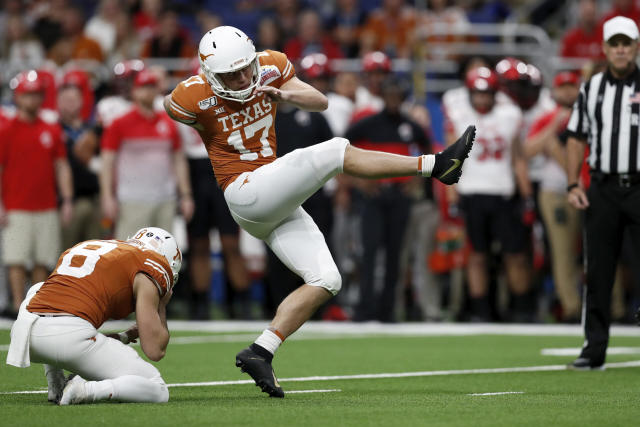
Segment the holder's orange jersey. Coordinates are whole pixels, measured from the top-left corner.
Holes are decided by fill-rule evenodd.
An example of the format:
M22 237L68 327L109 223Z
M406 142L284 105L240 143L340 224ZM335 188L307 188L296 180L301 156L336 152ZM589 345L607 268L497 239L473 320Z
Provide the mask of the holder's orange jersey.
M90 240L78 244L64 252L61 256L55 269L27 306L27 310L34 313L69 313L89 321L97 329L108 319L121 319L135 311L135 300L133 294L133 284L136 274L142 273L149 277L156 286L161 297L165 295L173 282L173 274L165 258L154 251L142 248L132 243L114 240Z
M226 100L215 95L202 73L180 82L171 94L170 110L173 116L187 123L199 123L202 128L198 131L206 148L218 182L223 191L240 173L252 171L265 164L272 162L276 157L275 117L277 104L271 102L262 94L244 103ZM295 76L295 68L283 53L270 50L257 53L260 76L259 86L269 85L277 88Z

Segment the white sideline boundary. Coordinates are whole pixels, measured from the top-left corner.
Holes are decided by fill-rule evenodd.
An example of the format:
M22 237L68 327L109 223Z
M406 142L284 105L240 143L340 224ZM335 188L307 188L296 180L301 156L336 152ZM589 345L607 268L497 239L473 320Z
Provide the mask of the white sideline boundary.
M567 371L566 365L544 365L542 366L499 368L453 370L427 371L392 373L364 374L301 377L281 378L278 382L304 382L373 379L405 378L439 376L485 374L516 373L532 372ZM167 384L168 387L198 387L254 384L254 380L232 380L228 381L194 382ZM640 360L635 361L619 362L605 364L605 369L610 369L640 367ZM29 390L25 391L0 392L0 395L11 394L45 394L48 390Z
M394 324L375 322L366 322L360 323L350 322L311 321L306 323L290 339L306 333L317 333L347 335L379 335L438 336L454 335L458 336L471 335L518 335L541 336L583 336L583 328L579 325L557 324L517 324L495 323L431 323L411 322ZM170 331L191 331L220 333L231 332L258 333L269 326L269 321L195 321L169 320L168 325ZM640 327L631 325L615 325L610 328L610 336L623 336L640 337ZM132 320L106 321L101 330L124 330L133 324ZM0 330L9 330L14 321L6 319L0 319Z

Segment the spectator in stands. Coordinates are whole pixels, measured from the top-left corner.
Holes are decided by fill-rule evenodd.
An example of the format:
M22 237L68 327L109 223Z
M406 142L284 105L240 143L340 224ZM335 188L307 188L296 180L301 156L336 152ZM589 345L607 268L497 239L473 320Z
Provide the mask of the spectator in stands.
M276 18L269 16L265 16L258 22L257 31L257 36L255 42L257 52L258 51L262 51L268 49L282 51L283 49L283 39L280 27L278 25ZM215 27L207 27L211 29Z
M511 15L511 11L507 1L500 0L468 0L463 3L468 21L475 24L490 24L501 23Z
M147 43L144 48L142 53L142 57L147 58L188 58L194 55L193 47L185 31L180 26L178 11L171 9L166 9L160 16L156 33Z
M411 198L407 191L410 187L411 177L404 177L365 181L354 179L353 184L356 189L361 218L363 251L361 268L360 295L354 319L360 321L377 320L385 322L391 322L396 320L395 306L399 266L399 258L411 207ZM408 155L417 147L418 152L427 152L428 142L424 130L401 112L401 106L408 93L407 87L403 81L390 77L383 82L381 93L384 104L383 110L353 124L344 135L355 146L365 149ZM384 249L385 258L383 288L378 296L375 292L375 271L378 264L377 256L379 249Z
M367 16L366 12L360 7L359 0L337 0L335 6L336 8L326 21L326 28L340 47L342 52L349 58L354 58L358 56L360 47L359 44L360 32L366 20Z
M193 202L189 180L187 163L181 148L180 141L175 125L165 114L154 110L154 99L158 95L157 76L148 70L143 70L136 74L133 92L134 107L127 113L113 121L105 130L102 136L101 146L102 165L100 175L101 200L104 216L116 222L115 236L119 239L125 239L144 225L156 226L166 229L172 229L176 208L176 199L179 198L180 211L188 222L193 212Z
M117 21L124 11L120 0L101 0L97 9L97 13L90 18L85 27L85 32L87 36L95 40L100 44L103 53L105 57L109 57L116 46L117 36Z
M299 17L301 6L301 2L298 0L274 0L272 16L276 19L285 44L290 38L295 37L298 31L299 25Z
M354 121L373 113L380 111L383 107L384 103L380 95L382 82L391 74L391 61L385 53L378 51L366 53L362 58L363 84L356 91L355 106L354 115L350 118Z
M161 16L163 12L164 0L141 0L139 10L134 14L133 23L137 33L144 42L146 42L156 35L159 28Z
M84 29L85 19L83 11L76 7L68 7L64 14L63 27L63 33L65 37L69 38L72 45L72 58L77 59L94 60L98 62L103 62L104 56L100 45L98 42L84 34Z
M612 6L610 10L604 14L600 21L600 30L602 31L602 27L606 21L616 16L623 16L631 19L637 23L640 22L640 8L635 0L612 0L611 3ZM602 36L602 32L600 33Z
M577 210L568 203L566 195L567 180L566 171L566 155L565 148L567 136L565 130L573 105L579 94L579 77L573 72L561 72L554 77L554 98L557 104L556 109L541 116L533 124L523 148L524 156L531 157L542 152L548 158L543 171L538 198L540 209L547 231L551 252L551 259L555 290L562 307L562 320L573 323L579 322L581 304L578 288L581 270L577 262L578 256L577 252L580 229L580 224Z
M17 114L0 131L0 165L2 188L0 211L0 224L3 228L3 262L8 268L9 282L12 294L13 309L16 314L25 295L25 287L27 283L27 269L31 268L31 283L43 282L55 266L57 255L60 251L60 221L64 225L68 224L72 215L72 201L73 191L71 173L60 128L57 124L46 123L37 116L43 100L44 87L36 72L31 70L20 74L9 83L14 92ZM57 208L58 197L62 202L59 216Z
M428 4L429 7L419 15L418 21L420 28L428 30L432 32L424 39L426 43L420 43L419 47L425 49L427 58L435 60L456 59L456 55L451 52L448 46L449 43L462 42L466 39L465 34L458 34L457 32L468 28L469 23L463 9L456 6L452 6L448 0L431 0ZM434 33L434 32L445 30L445 34Z
M416 25L417 16L414 8L408 5L402 0L383 0L380 8L373 10L367 19L362 30L360 42L361 48L361 55L373 51L382 51L391 56L407 58L411 53L412 34Z
M578 4L577 19L577 25L573 28L567 31L560 44L560 55L564 57L597 59L603 58L602 45L602 35L600 26L598 24L597 5L595 0L580 0Z
M133 27L131 17L128 13L122 12L117 15L114 20L116 32L114 47L109 54L106 60L107 66L112 66L119 62L135 58L139 58L143 47L142 41Z
M465 82L469 95L467 100L446 111L447 123L447 143L455 141L454 133L471 123L477 124L476 145L471 152L459 183L448 191L449 200L460 205L464 214L465 225L472 249L468 261L467 271L472 321L492 321L492 302L490 298L489 262L494 241L499 241L508 285L512 292L512 308L511 319L517 321L533 321L534 311L527 298L530 285L528 262L526 252L527 233L522 221L518 200L515 196L517 187L524 198L531 196L527 175L526 163L520 153L519 138L521 130L522 113L514 104L497 102L498 78L490 68L480 67L468 72Z
M18 72L25 69L40 67L44 60L45 54L42 44L30 33L23 16L13 15L7 17L6 24L6 34L3 39L2 54L7 60L8 72Z
M98 141L92 130L92 124L82 118L83 99L82 88L77 85L77 81L68 78L58 90L58 108L62 130L62 137L65 144L68 158L71 168L74 192L72 220L62 228L62 237L63 247L69 248L81 241L101 238L99 199L99 189L98 178L95 171L91 169L91 163L97 153Z
M315 53L321 53L330 59L339 58L344 57L338 46L331 38L324 34L321 18L318 12L308 8L300 13L298 24L298 30L296 36L290 39L285 43L284 52L290 61L296 61L307 55Z

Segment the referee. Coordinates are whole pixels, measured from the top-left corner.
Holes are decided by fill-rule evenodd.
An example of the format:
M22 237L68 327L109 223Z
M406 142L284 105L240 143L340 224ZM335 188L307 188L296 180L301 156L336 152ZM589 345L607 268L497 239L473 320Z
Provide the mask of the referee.
M609 336L611 293L624 233L630 233L637 253L640 240L640 155L639 151L640 91L640 71L636 64L639 31L634 21L625 17L617 16L603 23L603 48L607 62L607 70L597 74L582 85L579 97L575 104L567 129L569 133L567 154L568 180L568 200L571 205L586 212L586 304L583 308L583 323L585 330L585 343L579 357L567 366L571 369L584 370L603 369ZM590 151L588 161L591 173L591 185L586 193L577 180L585 151L585 142L589 143Z

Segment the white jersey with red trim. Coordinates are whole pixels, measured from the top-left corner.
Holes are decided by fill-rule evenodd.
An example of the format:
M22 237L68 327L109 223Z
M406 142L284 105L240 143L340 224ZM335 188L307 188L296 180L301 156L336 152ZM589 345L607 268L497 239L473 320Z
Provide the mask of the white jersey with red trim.
M472 107L468 97L456 96L455 106L444 106L447 119L447 128L456 135L462 134L469 125L476 125L476 136L474 146L465 162L461 177L457 187L459 194L485 194L509 196L515 194L515 179L512 162L512 143L519 137L522 120L520 109L513 105L502 103L496 103L492 110L485 114L480 114Z

